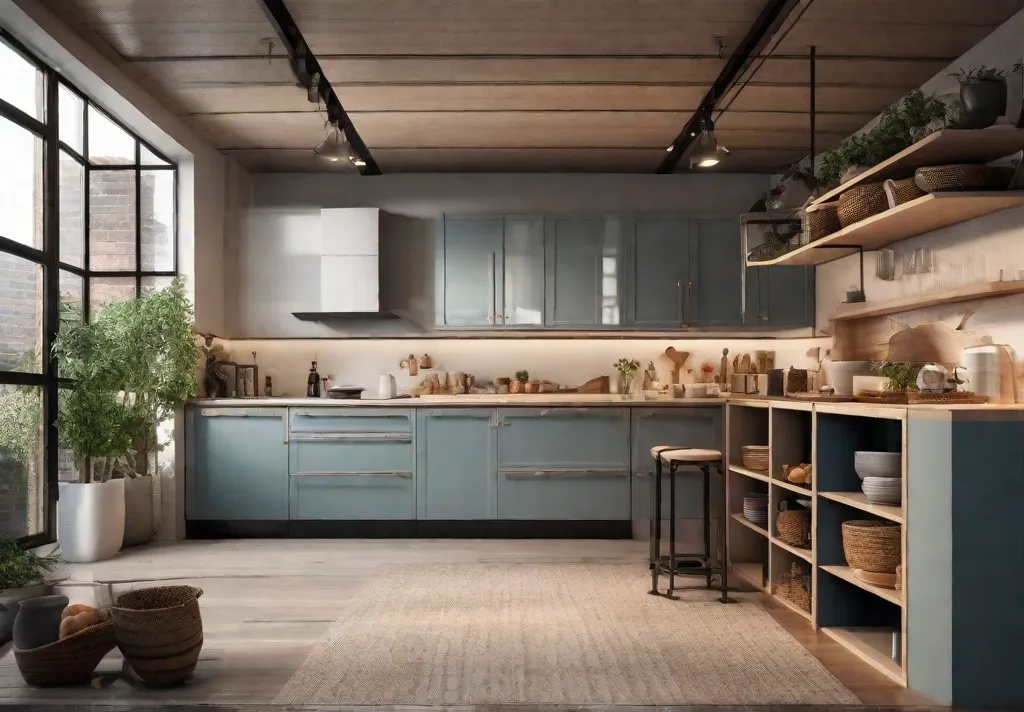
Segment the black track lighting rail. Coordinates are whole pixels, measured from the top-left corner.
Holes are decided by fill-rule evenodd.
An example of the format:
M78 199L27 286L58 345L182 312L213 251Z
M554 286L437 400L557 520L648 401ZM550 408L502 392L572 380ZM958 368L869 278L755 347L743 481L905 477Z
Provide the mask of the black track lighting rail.
M257 0L291 59L291 68L299 83L308 90L313 86L315 77L319 77L315 87L326 108L330 120L336 118L354 152L366 165L359 167L361 175L380 175L382 172L355 128L330 83L324 75L318 61L307 45L283 0Z
M698 134L702 117L711 115L717 103L729 90L742 75L748 66L760 53L776 31L780 28L792 11L800 4L800 0L768 0L761 12L727 62L693 114L672 144L666 155L656 170L658 174L672 173Z

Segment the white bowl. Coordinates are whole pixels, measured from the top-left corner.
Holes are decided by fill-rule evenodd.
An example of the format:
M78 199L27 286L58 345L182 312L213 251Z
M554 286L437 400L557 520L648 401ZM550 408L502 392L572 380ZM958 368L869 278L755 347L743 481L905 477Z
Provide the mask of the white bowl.
M862 483L862 490L870 502L880 504L900 504L902 500L902 480L898 478L874 477L866 477Z
M902 453L868 451L855 451L854 456L854 468L858 476L862 479L867 477L880 478L900 478L902 473Z

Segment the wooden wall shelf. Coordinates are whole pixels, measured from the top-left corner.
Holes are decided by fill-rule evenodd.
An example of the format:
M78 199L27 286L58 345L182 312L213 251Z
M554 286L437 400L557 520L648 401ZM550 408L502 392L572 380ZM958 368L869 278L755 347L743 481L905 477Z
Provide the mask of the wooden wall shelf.
M931 134L894 156L821 196L813 204L831 201L846 190L860 183L881 181L890 178L908 178L918 167L966 162L973 163L994 161L1024 149L1024 130L995 128L997 129L967 130L944 129Z
M845 321L870 318L936 306L1024 293L1024 281L1016 280L979 283L943 292L921 295L877 303L867 303L852 305L841 305L832 318L833 321Z
M964 192L932 193L856 223L802 247L768 261L747 261L748 266L795 265L818 265L857 253L858 249L875 250L901 240L1013 207L1024 205L1024 192Z

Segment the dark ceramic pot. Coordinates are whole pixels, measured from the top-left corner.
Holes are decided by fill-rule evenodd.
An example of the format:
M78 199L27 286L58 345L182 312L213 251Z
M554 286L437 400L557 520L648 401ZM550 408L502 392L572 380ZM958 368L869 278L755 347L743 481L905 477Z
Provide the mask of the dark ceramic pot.
M52 586L48 584L39 584L39 585L16 589L7 590L0 593L0 646L10 641L14 624L19 607L20 601L50 594L52 590Z
M20 650L30 650L54 642L58 639L61 614L68 604L69 600L66 596L55 594L20 601L19 607L13 630L13 638L15 647Z
M1006 114L1007 96L1007 88L1005 80L995 81L974 82L961 85L960 96L964 114L978 116L993 116L998 117Z

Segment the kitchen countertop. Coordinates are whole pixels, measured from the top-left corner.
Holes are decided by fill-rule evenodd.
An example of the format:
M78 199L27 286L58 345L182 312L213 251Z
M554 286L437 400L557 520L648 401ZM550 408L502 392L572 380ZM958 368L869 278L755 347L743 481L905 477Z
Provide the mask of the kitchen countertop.
M739 394L727 394L717 397L695 398L676 398L664 397L648 400L637 394L627 400L616 394L485 394L439 395L392 399L336 399L280 396L252 398L193 398L188 404L203 407L393 407L404 408L427 407L719 407L729 402L763 407L772 406L808 410L815 406L820 410L834 412L856 411L864 415L889 413L888 417L894 417L894 411L970 411L975 412L1024 411L1024 403L1009 404L876 404L853 402L819 402L795 398L772 398Z
M296 397L224 398L212 399L198 398L190 400L191 404L202 406L297 407L308 406L349 407L425 407L454 406L479 407L502 406L544 407L549 406L577 407L600 406L636 407L641 406L720 406L726 403L725 397L688 398L659 398L655 400L645 400L639 394L627 400L616 394L569 394L475 394L422 396L414 398L381 399L339 399Z

